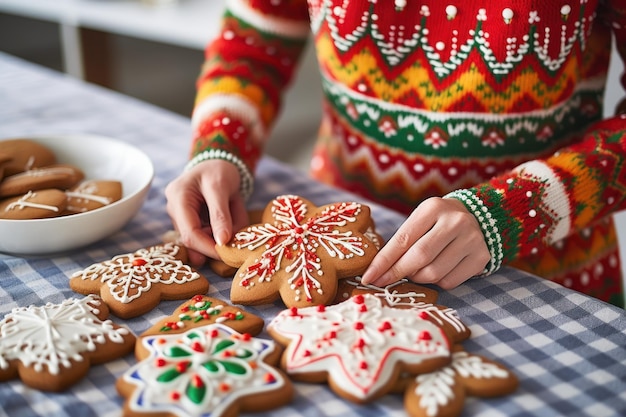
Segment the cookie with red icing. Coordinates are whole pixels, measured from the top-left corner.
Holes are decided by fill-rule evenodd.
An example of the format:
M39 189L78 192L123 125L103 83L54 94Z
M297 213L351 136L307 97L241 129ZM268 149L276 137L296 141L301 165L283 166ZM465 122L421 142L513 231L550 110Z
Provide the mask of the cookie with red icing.
M239 230L227 244L215 247L224 263L238 268L232 283L230 295L231 301L236 304L253 305L270 303L279 298L289 307L300 307L330 303L336 295L338 279L363 273L377 252L376 246L365 234L372 225L369 206L354 202L340 202L318 207L304 198L292 194L275 197L267 206L263 213L261 222Z
M88 296L81 299L69 298L58 304L49 303L43 306L34 306L15 308L0 321L0 381L4 381L19 378L28 386L38 390L59 392L66 389L80 380L88 373L90 366L112 360L132 352L135 344L135 337L130 330L114 323L107 319L109 311L106 305L96 296Z
M196 294L205 294L208 290L209 284L205 277L186 263L188 260L186 247L172 243L166 243L138 250L133 253L118 255L109 260L95 263L84 269L76 272L70 277L69 284L74 291L84 294L99 294L115 315L121 318L132 318L152 310L162 300L177 300L189 298Z
M395 388L402 374L420 374L434 371L451 363L451 350L455 336L448 333L450 327L443 324L451 318L437 308L421 309L402 309L385 306L380 297L371 294L359 294L336 305L288 309L281 312L268 324L267 331L278 343L286 347L281 360L281 368L294 380L325 383L341 397L357 403L367 403L388 393Z
M39 168L35 168L19 173L7 176L0 183L0 197L4 197L23 194L29 191L34 191L44 189L53 188L65 190L74 186L85 178L83 171L74 165L66 164L56 164Z
M281 351L273 341L254 337L247 333L240 333L223 324L215 323L189 329L182 333L149 335L141 338L137 358L139 362L120 377L115 385L118 391L125 399L124 416L235 416L243 412L256 412L274 409L290 402L293 396L293 387L288 378L276 367Z
M181 304L172 314L161 319L140 336L159 335L181 333L193 328L215 323L226 325L239 332L244 332L253 335L259 334L262 330L264 326L264 320L260 317L254 314L248 312L239 307L231 305L219 299L210 297L205 295L195 295L189 300Z
M63 212L67 205L67 197L63 191L55 189L43 189L45 190L29 191L23 195L11 197L0 200L0 219L22 220L33 219L47 218L59 216Z
M456 417L462 414L466 397L470 396L488 398L507 395L515 391L518 385L518 378L504 366L481 356L464 351L460 346L456 346L449 365L430 373L407 377L408 382L404 392L404 404L409 417Z

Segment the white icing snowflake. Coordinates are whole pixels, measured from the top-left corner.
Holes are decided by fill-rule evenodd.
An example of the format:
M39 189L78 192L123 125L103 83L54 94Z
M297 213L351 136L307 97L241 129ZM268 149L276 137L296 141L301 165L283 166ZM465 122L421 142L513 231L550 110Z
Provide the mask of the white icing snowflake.
M116 328L110 320L101 321L97 316L96 306L101 303L96 296L89 296L79 300L72 298L57 304L48 303L44 306L35 306L15 308L0 323L0 369L7 369L11 360L19 359L25 367L32 366L35 371L40 372L46 370L50 373L56 375L64 368L71 368L71 361L84 361L81 353L94 351L98 344L103 344L108 340L118 343L124 343L124 337L130 333L128 329L121 327Z
M93 264L87 268L72 275L71 279L98 280L107 285L111 294L117 300L122 303L129 303L151 289L152 285L157 283L166 284L181 284L198 279L200 275L175 257L181 249L178 245L171 243L161 245L139 250L134 253L119 255L108 261Z

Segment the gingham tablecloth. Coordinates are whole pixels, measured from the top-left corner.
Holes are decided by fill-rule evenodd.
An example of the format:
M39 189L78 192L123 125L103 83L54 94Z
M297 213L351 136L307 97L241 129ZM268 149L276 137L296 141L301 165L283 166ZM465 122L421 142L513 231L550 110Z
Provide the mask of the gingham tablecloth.
M439 303L454 308L473 334L464 344L468 351L483 355L507 365L520 379L519 389L508 397L487 400L468 398L464 416L593 416L626 416L626 313L620 309L512 269L504 269L487 279L473 279L453 291L440 292ZM68 288L69 274L91 264L159 242L162 235L172 227L165 210L164 186L181 171L186 159L190 130L188 119L141 102L73 79L0 53L0 138L39 134L85 133L109 136L132 143L146 151L155 164L156 174L151 191L141 211L123 230L92 246L57 256L22 258L0 254L0 318L17 306L40 305L78 296ZM87 378L63 393L49 394L30 389L18 381L0 383L0 416L17 417L44 416L119 416L123 402L114 389L115 380L136 361L130 355L109 363L92 367ZM324 386L297 383L295 400L289 406L261 415L284 416L404 416L402 397L392 394L365 406L358 406L342 400ZM266 157L259 166L256 189L250 203L250 208L259 208L276 195L295 192L319 205L352 199L351 195L314 182L292 168ZM163 315L171 313L181 302L162 302L159 307L142 317L122 321L138 335ZM373 204L373 212L379 231L387 239L403 220L402 216ZM229 281L203 269L211 284L209 295L229 300ZM248 309L268 320L282 308L279 304Z

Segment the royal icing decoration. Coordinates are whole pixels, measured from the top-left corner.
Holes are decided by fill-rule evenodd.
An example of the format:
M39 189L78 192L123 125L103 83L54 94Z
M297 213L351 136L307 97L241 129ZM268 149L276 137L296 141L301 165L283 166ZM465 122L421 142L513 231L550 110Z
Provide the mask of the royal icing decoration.
M337 305L286 309L272 320L268 327L271 333L291 340L284 353L283 364L288 374L327 372L329 380L353 397L365 399L387 385L397 364L418 365L430 359L450 357L450 344L442 329L416 310L384 307L379 298L370 294L355 296Z
M164 284L168 285L181 284L199 279L200 275L175 257L180 250L179 246L172 243L166 243L161 245L139 250L135 253L119 255L108 261L93 264L87 268L72 275L70 279L99 280L107 285L112 296L121 303L127 304L140 297L144 293L149 291L154 284Z
M269 282L277 271L282 268L289 274L288 280L297 302L304 296L308 302L312 300L312 292L323 294L322 285L319 278L325 273L317 251L323 251L331 257L340 260L348 260L356 256L363 256L368 245L364 239L346 228L349 223L354 223L361 212L361 205L354 202L347 202L330 205L313 217L307 217L307 204L297 196L288 195L278 197L272 201L273 224L255 225L236 234L232 246L239 248L254 250L260 247L266 248L258 259L238 274L240 286L250 288L258 283Z
M102 345L109 340L116 343L123 343L126 335L130 334L128 329L114 326L110 320L101 321L96 315L98 311L95 306L101 303L95 296L88 296L82 299L67 299L59 304L48 303L44 306L19 307L12 310L0 323L0 369L8 369L10 360L19 360L25 367L32 367L37 373L47 370L50 374L57 375L65 368L70 368L73 361L84 361L82 353L94 351L98 345Z
M199 323L204 320L208 320L212 319L212 322L219 323L224 323L230 320L242 320L245 316L242 311L233 312L229 311L223 312L224 304L215 304L200 295L193 297L191 302L183 307L177 321L167 322L160 330L164 332L181 329L185 327L185 322Z
M403 292L396 290L396 287L409 282L408 278L402 279L384 287L379 287L372 284L363 284L360 275L356 277L347 279L343 282L348 285L360 290L366 290L371 291L374 295L383 299L389 307L402 307L420 308L428 305L421 300L427 297L425 293L415 291ZM344 298L348 298L349 294L344 294Z
M457 381L455 375L459 376L463 382L469 378L480 379L497 389L504 379L511 378L511 374L505 369L493 363L486 362L479 356L470 354L464 351L458 351L453 354L451 364L434 372L418 375L415 379L414 393L419 399L419 407L424 410L427 416L437 416L441 408L446 406L454 400L454 386Z
M66 195L70 200L68 205L68 209L70 210L83 212L88 210L84 207L75 207L71 205L71 199L75 199L79 202L87 202L91 201L99 203L103 205L108 205L112 202L112 198L104 196L101 196L96 194L99 190L96 182L85 182L79 186L76 190L72 191L66 191Z
M57 212L59 211L59 208L55 206L37 203L28 200L36 197L38 195L32 191L28 191L27 193L17 200L9 204L5 207L5 211L17 210L21 210L25 208L35 208Z
M284 386L284 379L278 371L264 362L264 358L276 348L272 341L252 337L248 334L241 334L222 324L212 324L193 329L181 334L150 336L142 338L143 345L149 352L149 356L130 369L124 376L124 380L138 387L129 400L130 410L141 412L151 412L160 411L174 415L218 416L243 396L273 391Z

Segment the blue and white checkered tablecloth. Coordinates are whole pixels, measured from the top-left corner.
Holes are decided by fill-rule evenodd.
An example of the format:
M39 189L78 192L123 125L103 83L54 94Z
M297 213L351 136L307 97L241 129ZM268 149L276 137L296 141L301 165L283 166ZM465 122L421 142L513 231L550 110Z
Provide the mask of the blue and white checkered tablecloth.
M460 318L472 329L472 337L463 344L468 351L483 355L507 365L520 379L519 389L510 396L489 400L468 398L463 415L488 417L587 416L626 416L626 313L622 310L516 270L504 269L487 279L474 279L452 291L440 293L439 303L457 309ZM56 256L23 258L0 254L0 318L17 306L40 305L76 296L68 287L68 275L91 264L159 242L162 235L172 227L165 210L164 186L180 172L185 162L190 132L188 119L141 102L70 78L0 53L0 137L13 137L39 134L84 133L103 135L130 142L146 151L155 163L156 176L147 200L139 213L123 230L92 246ZM123 401L114 388L115 380L136 361L130 356L91 368L87 378L63 393L49 394L28 388L18 381L0 383L0 417L63 416L119 416ZM389 395L371 404L360 406L342 400L322 385L296 383L296 399L288 406L259 416L404 416L402 398L398 395ZM276 195L290 193L301 195L319 205L354 198L348 194L317 183L291 168L266 157L260 164L255 192L251 200L251 208L259 208ZM180 302L161 302L156 309L141 317L123 321L138 335L163 315L171 313ZM373 213L380 233L387 239L403 220L402 216L373 204ZM228 300L230 282L203 269L211 284L209 295ZM248 308L268 320L281 309L279 304Z

